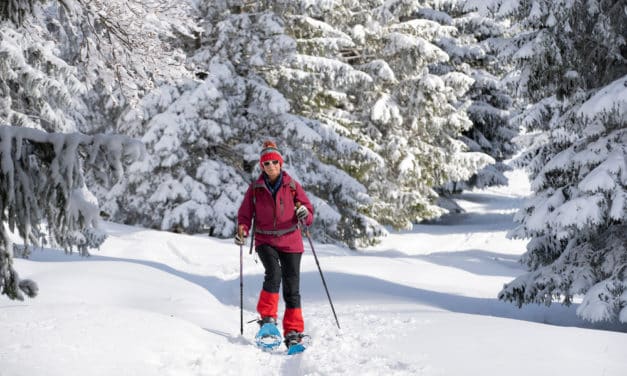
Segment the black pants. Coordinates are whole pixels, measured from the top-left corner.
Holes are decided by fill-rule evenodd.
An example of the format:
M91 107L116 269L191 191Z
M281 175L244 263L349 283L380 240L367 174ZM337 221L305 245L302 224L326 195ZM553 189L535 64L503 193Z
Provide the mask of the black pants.
M283 298L287 308L301 308L301 300L299 288L300 282L300 265L302 253L292 253L280 252L268 245L261 245L256 249L260 259L265 269L263 288L266 292L278 293L282 282L283 284Z

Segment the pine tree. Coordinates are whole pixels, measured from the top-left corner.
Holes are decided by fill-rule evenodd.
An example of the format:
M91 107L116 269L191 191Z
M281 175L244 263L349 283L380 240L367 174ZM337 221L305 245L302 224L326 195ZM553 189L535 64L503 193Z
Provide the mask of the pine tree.
M299 45L302 52L344 62L315 71L323 80L306 88L317 87L321 97L330 99L312 107L323 114L321 121L342 125L342 133L369 151L351 173L365 186L372 201L367 214L381 223L400 228L410 227L414 221L439 215L443 212L435 203L437 195L433 188L451 179L467 179L490 159L479 155L464 153L465 146L456 138L471 124L459 99L472 81L462 74L446 73L442 75L430 73L432 65L449 59L447 54L432 43L438 33L445 33L434 23L418 19L414 12L421 3L417 1L358 2L350 1L335 2L310 4L296 2L294 13L307 16L296 19L294 33L299 39ZM360 71L368 76L358 79ZM308 59L322 64L325 60ZM350 79L347 87L345 77Z
M58 56L76 69L76 75L86 88L76 100L74 107L67 114L75 123L78 130L89 133L117 131L116 125L123 112L135 107L139 100L149 92L162 84L167 84L183 77L190 77L191 73L185 66L186 59L185 50L195 43L195 34L200 31L191 17L191 6L188 1L170 0L65 0L49 2L40 20L53 38L58 50Z
M128 185L113 187L107 209L115 218L167 230L194 232L208 231L212 235L225 237L234 234L237 205L243 195L255 165L254 142L265 133L265 128L278 128L286 123L288 105L278 94L266 85L255 71L263 68L273 58L280 59L281 50L289 47L289 41L281 38L279 23L271 13L245 13L237 1L232 4L208 2L199 5L205 31L200 42L201 46L192 57L201 80L185 80L161 87L144 98L139 108L129 112L122 120L127 133L141 137L149 152L149 159L132 167ZM115 196L121 190L130 192L127 196Z
M148 91L159 85L190 74L183 66L185 55L180 51L193 37L195 23L185 16L191 7L184 2L169 0L95 0L24 1L13 0L3 3L4 8L0 8L0 53L2 57L0 64L0 117L10 124L54 131L81 131L87 133L102 131L114 131L117 120L126 107L135 103Z
M30 16L36 11L36 7L37 3L43 2L43 0L4 0L0 5L0 21L8 20L18 27L22 25L25 19Z
M32 297L36 295L38 288L33 281L20 279L13 266L12 260L15 250L21 251L22 255L28 255L29 244L46 245L65 248L68 253L75 248L83 255L87 255L89 248L100 246L105 238L105 233L98 229L99 210L96 198L86 189L83 169L95 169L105 178L122 178L124 165L142 156L141 144L124 136L108 135L87 136L79 133L69 134L51 133L20 127L0 126L0 213L0 294L5 294L11 299L23 299L23 293ZM16 231L25 241L25 247L14 247L10 240L9 232Z
M471 103L466 110L473 126L464 132L462 139L470 151L482 152L494 158L496 162L485 167L467 181L448 183L442 190L455 192L474 187L482 188L487 186L507 184L507 179L503 172L511 169L502 162L512 157L517 148L512 140L519 134L516 126L509 121L513 101L500 80L511 67L498 60L497 55L506 31L505 22L497 14L485 8L485 2L481 3L470 1L454 1L450 2L434 2L435 9L424 7L417 11L420 16L445 25L454 27L452 34L441 36L434 42L449 55L450 59L437 68L443 71L451 70L466 73L474 82L462 98Z
M532 104L516 120L530 128L543 131L521 159L530 172L534 194L515 219L521 224L510 235L514 237L531 238L522 260L531 271L507 284L498 297L520 305L532 302L548 304L558 299L569 305L575 295L584 294L583 302L577 311L580 316L590 321L611 320L627 321L627 275L624 267L627 262L627 233L625 229L627 212L627 60L622 52L626 44L627 20L619 1L572 2L521 1L516 16L520 30L514 38L510 54L520 67L520 76L516 90L526 96Z
M25 17L29 17L32 11L38 7L38 2L16 2L12 0L5 4L4 13L0 13L0 17L7 17L7 19L0 18L0 120L5 124L42 129L49 131L68 131L75 130L75 125L67 115L68 109L73 106L74 98L85 90L85 86L78 79L76 70L56 55L55 47L45 30L35 17L27 25L21 25Z
M233 235L237 209L249 181L259 174L258 153L262 141L267 138L276 140L283 153L288 172L302 183L316 207L316 225L312 230L317 239L345 242L352 246L362 241L371 242L382 229L374 221L358 212L369 200L364 187L336 166L338 150L348 150L345 154L359 155L364 149L342 137L338 130L311 118L305 111L298 114L292 110L300 105L297 101L291 102L279 91L288 64L299 59L295 53L296 41L284 33L285 21L276 11L284 12L282 3L261 4L204 2L199 5L205 30L200 47L192 57L199 78L161 87L143 99L138 110L129 112L123 119L129 134L143 138L150 153L148 160L133 167L128 182L113 188L106 208L116 220L134 221L163 229L193 232L207 231L212 235L224 237ZM116 194L126 189L131 193L127 197Z
M357 132L362 124L356 115L357 111L372 90L372 79L369 74L358 69L352 64L355 45L351 36L327 21L340 21L350 14L349 10L342 3L308 4L297 2L287 2L280 10L286 22L286 31L296 42L296 55L283 67L265 75L268 81L287 98L292 112L308 119L309 126L316 135L312 147L318 162L311 165L305 163L303 171L308 171L301 175L305 182L305 187L314 192L330 209L319 223L325 230L320 235L327 234L354 247L358 245L370 245L386 232L372 217L372 199L363 183L363 177L373 172L372 167L382 165L382 158L369 148L368 137Z

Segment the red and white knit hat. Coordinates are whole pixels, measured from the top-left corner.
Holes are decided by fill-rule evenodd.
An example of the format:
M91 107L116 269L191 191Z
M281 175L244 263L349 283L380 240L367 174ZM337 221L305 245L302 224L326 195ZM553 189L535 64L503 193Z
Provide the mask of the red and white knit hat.
M268 140L263 142L263 148L260 155L260 164L262 168L265 161L278 160L281 167L284 161L281 154L279 150L274 142Z

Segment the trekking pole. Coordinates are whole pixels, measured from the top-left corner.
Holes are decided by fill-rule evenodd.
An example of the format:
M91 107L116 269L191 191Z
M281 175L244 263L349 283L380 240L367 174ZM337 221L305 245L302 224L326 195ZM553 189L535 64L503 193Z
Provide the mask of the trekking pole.
M331 298L329 292L327 285L320 266L313 244L312 240L310 235L308 226L306 226L303 219L303 221L299 221L299 224L304 228L306 236L308 240L318 268L320 276L328 298L338 329L341 329ZM300 203L297 203L297 207L300 206Z
M240 334L243 335L243 245L240 245Z

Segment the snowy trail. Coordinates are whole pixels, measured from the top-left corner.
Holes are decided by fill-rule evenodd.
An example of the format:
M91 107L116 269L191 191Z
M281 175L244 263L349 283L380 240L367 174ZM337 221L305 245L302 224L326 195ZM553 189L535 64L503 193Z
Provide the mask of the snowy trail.
M626 375L627 371L624 350L627 346L627 326L613 327L614 331L598 330L608 325L593 325L576 318L575 307L550 307L530 306L520 309L495 299L502 285L524 271L516 260L524 250L525 241L505 239L514 212L525 194L524 184L463 194L459 202L468 212L448 216L437 222L417 226L409 233L393 233L378 246L356 252L330 245L314 244L342 327L338 331L311 252L303 258L301 285L307 332L312 336L312 344L304 354L291 357L260 352L251 343L257 325L245 323L244 336L239 336L239 250L231 241L167 233L109 223L105 225L110 237L89 259L52 250L34 252L30 260L15 260L20 275L38 281L41 291L36 299L23 302L0 301L0 375L264 375L552 375ZM263 269L246 252L244 267L244 320L253 320Z

